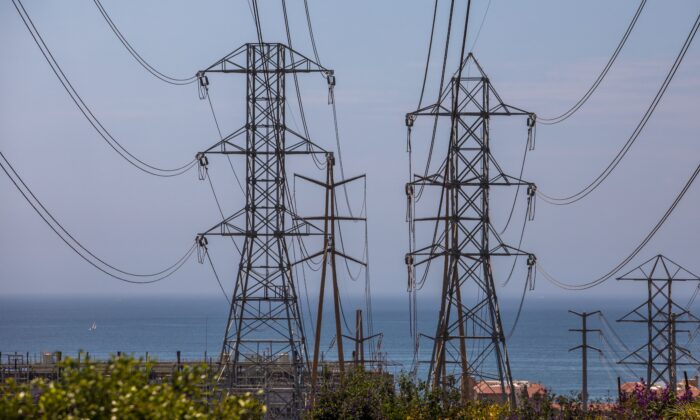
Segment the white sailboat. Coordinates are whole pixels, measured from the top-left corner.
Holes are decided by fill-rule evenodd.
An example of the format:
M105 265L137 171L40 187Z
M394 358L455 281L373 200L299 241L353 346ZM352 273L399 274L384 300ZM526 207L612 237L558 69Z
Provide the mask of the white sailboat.
M88 331L95 331L97 328L96 323L94 320L92 324L88 329Z

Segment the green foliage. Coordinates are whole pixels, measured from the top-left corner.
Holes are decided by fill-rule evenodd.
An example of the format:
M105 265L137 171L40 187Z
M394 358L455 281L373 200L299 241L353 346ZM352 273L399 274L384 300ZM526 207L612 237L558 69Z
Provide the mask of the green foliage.
M475 401L461 402L459 392L455 390L446 392L432 391L424 381L416 381L405 375L398 376L395 387L391 377L357 370L347 374L341 384L334 383L327 378L320 388L315 405L306 417L313 419L383 419L389 420L408 419L502 419L507 420L538 419L609 419L614 420L633 419L700 419L700 400L694 401L689 393L681 396L675 396L667 390L657 392L641 387L618 403L592 402L587 412L583 412L580 396L567 397L548 394L536 395L531 398L524 396L519 399L518 407L512 408L504 404Z
M651 419L664 418L695 419L700 418L700 408L698 401L693 399L690 389L680 395L676 395L671 389L667 388L659 390L647 387L643 384L638 384L631 394L624 396L614 411L619 414L619 418L630 418Z
M401 375L398 379L398 387L394 387L391 376L355 370L347 374L341 385L326 380L322 385L317 396L315 405L306 417L319 420L336 419L387 419L391 420L412 419L499 419L505 412L504 406L478 402L470 402L465 405L460 404L460 395L455 391L444 394L431 391L424 381L414 382L409 376Z
M393 385L390 379L383 375L374 375L360 370L356 370L346 376L342 386L334 386L327 377L323 382L314 407L309 414L310 418L322 420L343 418L344 419L367 419L382 418L383 408L393 402Z
M664 414L668 419L680 419L685 420L696 419L700 419L700 399L684 404L680 404L667 410Z
M207 371L205 366L186 367L174 374L172 380L166 383L154 383L148 379L152 365L132 358L119 357L110 359L106 366L93 363L84 363L80 365L69 359L61 363L61 379L54 382L35 380L31 384L19 385L10 380L0 386L0 419L23 419L27 418L50 419L174 419L206 418L261 419L265 412L265 407L251 395L215 397L206 392Z

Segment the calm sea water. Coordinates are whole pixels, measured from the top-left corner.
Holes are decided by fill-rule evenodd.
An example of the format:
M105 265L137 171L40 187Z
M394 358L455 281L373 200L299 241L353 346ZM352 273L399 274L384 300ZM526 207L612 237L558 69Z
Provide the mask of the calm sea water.
M68 298L64 297L2 297L0 301L0 351L5 355L10 352L28 353L33 356L45 351L61 350L64 354L73 355L81 349L99 358L120 351L140 356L146 353L161 359L174 359L176 350L180 350L184 359L201 359L206 351L210 357L218 355L228 310L227 303L220 297L162 297L93 297ZM508 342L513 378L542 383L558 394L568 394L579 391L581 366L580 351L567 351L580 343L580 334L569 332L568 328L581 328L579 319L567 313L567 309L588 310L601 309L629 348L638 348L645 340L644 326L639 324L618 324L613 321L635 306L635 302L605 301L567 302L545 301L527 302L515 333ZM413 356L406 299L374 300L374 331L384 333L383 347L396 372L410 369ZM603 358L592 352L589 357L589 391L592 397L603 398L616 395L616 375L622 375L623 380L641 376L642 372L632 372L618 365L609 366ZM418 313L419 331L429 335L434 335L436 307L425 304ZM595 334L590 334L590 344L602 349L613 363L626 352L610 338L613 350ZM509 332L517 303L502 304L504 328ZM430 343L424 341L419 359L429 359ZM333 335L329 322L323 335L326 348ZM591 316L589 328L601 328L599 319ZM345 302L349 323L354 324L349 312L352 302ZM93 321L98 325L96 331L88 331ZM423 375L426 368L418 370Z

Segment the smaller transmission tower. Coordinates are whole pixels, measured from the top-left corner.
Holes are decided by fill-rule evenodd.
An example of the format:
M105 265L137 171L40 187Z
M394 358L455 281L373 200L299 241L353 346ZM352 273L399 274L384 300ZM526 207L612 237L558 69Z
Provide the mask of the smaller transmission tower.
M675 303L672 297L672 286L678 282L700 281L699 277L662 255L657 255L619 278L617 280L643 281L647 283L648 299L643 303L622 317L618 322L631 322L646 323L648 332L647 343L635 350L618 363L645 366L647 370L646 381L649 386L661 381L675 391L677 383L677 366L699 366L700 362L692 356L688 350L678 345L676 338L678 324L700 323L700 319L691 314L688 310Z
M587 326L587 321L589 316L597 314L600 314L600 311L595 311L591 313L584 312L580 313L570 310L568 312L581 318L582 324L581 329L569 329L570 332L580 332L581 334L582 344L569 349L571 351L581 349L582 355L582 390L581 395L583 411L586 412L588 408L588 364L587 353L589 349L594 350L600 353L603 351L595 347L588 345L587 340L589 332L600 332L600 329L589 329Z

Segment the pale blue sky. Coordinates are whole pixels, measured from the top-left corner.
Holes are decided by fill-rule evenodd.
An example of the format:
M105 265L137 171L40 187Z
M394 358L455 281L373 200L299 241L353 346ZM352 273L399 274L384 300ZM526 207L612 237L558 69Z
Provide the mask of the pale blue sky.
M168 265L188 247L196 233L216 223L218 214L207 184L197 180L196 172L174 179L155 178L136 171L106 145L77 111L42 57L9 1L0 3L1 51L0 148L41 200L70 231L97 254L119 266L136 271L150 271ZM404 114L416 107L432 15L432 1L309 1L322 64L337 71L336 93L347 174L367 173L373 286L376 296L404 296L406 239L404 183L407 177ZM698 101L700 94L700 49L695 41L669 90L641 137L611 177L584 201L568 207L552 207L540 201L523 247L536 253L547 270L564 281L583 282L606 272L631 251L661 216L700 161ZM149 75L132 59L110 31L92 2L25 0L25 6L69 78L104 125L138 157L165 166L180 164L216 140L217 134L206 102L198 100L195 86L168 86ZM639 3L635 1L515 1L493 0L474 51L500 94L508 102L546 116L563 112L584 93L609 57ZM700 9L698 2L650 0L617 63L594 96L575 116L558 126L538 128L537 149L530 153L525 177L550 194L560 195L578 190L598 174L622 145L653 97ZM144 293L149 294L220 293L208 267L192 261L169 280L150 286L128 286L106 277L75 256L31 210L6 178L0 178L0 285L3 294ZM186 77L255 37L247 1L177 1L155 2L105 0L103 4L122 31L144 57L165 73ZM697 217L700 186L694 186L669 220L634 262L662 252L697 274L699 270L700 222ZM333 149L331 118L323 79L311 77L302 82L312 134L318 143ZM242 124L243 79L230 78L213 80L212 97L226 132ZM525 135L524 121L493 131L499 161L516 175ZM283 41L279 1L261 0L261 10L266 40ZM288 0L296 49L311 55L301 1ZM230 211L242 205L222 161L212 164L213 175ZM582 295L642 296L643 288L611 282ZM232 276L235 262L220 249L212 251L224 276ZM539 279L532 297L570 296ZM474 38L488 1L474 1L470 39ZM507 297L521 293L522 275L500 292ZM433 66L427 96L434 98L439 68ZM348 293L360 292L359 284L347 284ZM516 228L505 237L517 244ZM509 207L506 199L494 205Z

